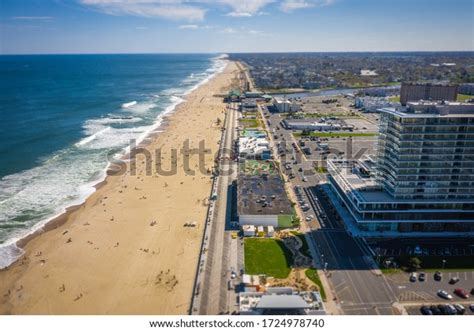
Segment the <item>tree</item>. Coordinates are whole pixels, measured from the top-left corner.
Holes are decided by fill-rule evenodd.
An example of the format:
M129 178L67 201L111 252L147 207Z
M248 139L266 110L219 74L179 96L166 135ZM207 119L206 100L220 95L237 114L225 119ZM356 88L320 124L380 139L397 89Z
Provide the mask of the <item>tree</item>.
M311 134L311 130L309 129L303 129L302 132L302 136L309 136Z
M421 266L421 260L417 257L413 257L409 259L409 263L408 263L411 270L416 270L420 268Z

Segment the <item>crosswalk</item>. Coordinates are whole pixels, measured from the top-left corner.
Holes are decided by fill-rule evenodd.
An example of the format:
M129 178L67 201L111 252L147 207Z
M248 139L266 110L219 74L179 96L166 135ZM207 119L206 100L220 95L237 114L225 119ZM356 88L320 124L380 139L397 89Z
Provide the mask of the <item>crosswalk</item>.
M428 298L424 296L419 293L412 291L405 291L407 292L403 292L398 296L398 300L401 301L406 301L410 302L417 301L424 301L428 299Z

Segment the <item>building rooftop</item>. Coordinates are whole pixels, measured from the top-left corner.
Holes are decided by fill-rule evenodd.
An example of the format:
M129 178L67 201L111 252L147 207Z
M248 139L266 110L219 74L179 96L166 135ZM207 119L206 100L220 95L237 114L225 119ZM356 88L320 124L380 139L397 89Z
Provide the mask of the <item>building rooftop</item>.
M274 100L275 103L279 104L288 103L286 104L291 104L292 102L290 100L279 97L275 97Z
M248 314L325 314L323 303L319 292L313 291L296 292L291 288L270 287L264 292L242 292L239 296L239 309L241 313Z
M283 182L279 176L275 175L252 176L242 175L238 177L237 184L238 215L292 215L292 207L289 201L284 188Z
M400 107L396 108L392 107L386 107L379 109L380 112L394 115L405 118L424 118L429 117L433 118L440 117L474 117L474 103L448 102L437 102L421 100L417 102L408 102L406 107Z
M263 295L255 307L258 309L285 309L283 310L292 309L306 309L310 308L310 305L304 301L304 299L298 295Z

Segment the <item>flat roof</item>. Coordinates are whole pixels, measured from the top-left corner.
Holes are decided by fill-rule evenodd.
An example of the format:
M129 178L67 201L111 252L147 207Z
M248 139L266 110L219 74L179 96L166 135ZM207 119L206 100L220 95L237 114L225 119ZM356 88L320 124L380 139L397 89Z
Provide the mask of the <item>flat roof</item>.
M239 175L237 182L237 193L238 215L292 215L292 207L284 188L283 182L279 176L275 175L252 176L250 175Z
M449 117L458 118L470 118L474 117L474 104L456 103L447 104L443 105L439 104L439 105L424 103L413 103L414 107L424 106L422 105L435 107L437 112L421 112L421 110L418 112L409 111L405 108L383 107L377 110L380 112L390 114L404 118L445 118ZM456 111L456 107L460 107L457 113ZM472 109L465 109L472 107Z
M301 296L297 295L281 295L276 294L272 295L263 295L260 300L256 306L257 309L307 309L311 307Z

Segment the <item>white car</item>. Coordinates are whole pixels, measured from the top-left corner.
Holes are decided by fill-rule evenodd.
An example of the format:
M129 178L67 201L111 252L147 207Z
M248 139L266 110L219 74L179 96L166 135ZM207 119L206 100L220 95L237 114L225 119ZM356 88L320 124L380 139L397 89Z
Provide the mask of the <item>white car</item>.
M446 291L444 290L438 290L437 293L438 296L445 299L450 300L452 300L453 296Z

